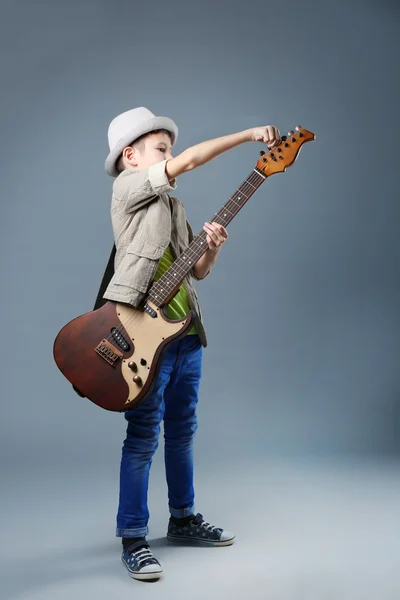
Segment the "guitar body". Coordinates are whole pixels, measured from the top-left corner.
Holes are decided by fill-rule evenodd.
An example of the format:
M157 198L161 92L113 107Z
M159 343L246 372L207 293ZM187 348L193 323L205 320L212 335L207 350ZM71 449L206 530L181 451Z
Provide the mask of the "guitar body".
M124 412L133 408L150 392L158 372L162 353L169 343L184 336L191 326L193 315L192 311L182 319L174 321L167 318L162 309L147 301L150 313L126 304L109 301L99 309L75 318L63 327L55 339L53 350L55 362L63 374L70 382L79 395L87 398L97 405L107 410Z

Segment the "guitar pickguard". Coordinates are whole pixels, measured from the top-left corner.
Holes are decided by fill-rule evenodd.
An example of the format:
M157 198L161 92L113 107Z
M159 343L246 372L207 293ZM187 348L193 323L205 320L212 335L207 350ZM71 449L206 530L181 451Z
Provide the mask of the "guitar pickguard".
M123 359L121 366L122 375L128 386L129 392L125 405L134 401L146 386L150 374L155 366L155 357L160 345L170 338L174 338L188 323L188 317L175 321L167 321L161 310L149 301L148 306L157 313L157 319L150 315L148 311L141 311L123 304L116 304L117 315L129 337L128 343L131 343L134 349L130 357Z

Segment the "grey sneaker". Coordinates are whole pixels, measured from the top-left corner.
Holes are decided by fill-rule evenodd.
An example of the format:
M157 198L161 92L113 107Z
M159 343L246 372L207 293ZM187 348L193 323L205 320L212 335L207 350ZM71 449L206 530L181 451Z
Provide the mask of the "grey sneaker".
M170 517L168 528L167 539L174 541L188 541L207 544L205 545L221 546L225 546L233 544L235 539L235 535L221 528L216 527L207 522L205 522L202 515L199 512L190 522L185 525L176 525Z
M162 576L163 572L161 565L153 555L147 542L138 541L134 543L123 551L121 557L122 561L125 565L131 577L140 580L157 580Z

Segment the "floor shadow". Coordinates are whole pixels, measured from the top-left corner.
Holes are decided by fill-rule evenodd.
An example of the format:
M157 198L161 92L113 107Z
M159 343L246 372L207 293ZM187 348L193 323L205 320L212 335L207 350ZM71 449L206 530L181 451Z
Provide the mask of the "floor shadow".
M40 553L24 548L26 555L22 552L18 560L3 561L0 577L0 597L9 600L13 600L28 592L37 592L42 588L56 584L61 586L85 578L101 574L121 582L126 579L127 574L120 560L121 546L118 542L113 542L102 545L88 546L64 549L55 548L52 552Z
M200 548L198 549L206 548L210 549L211 548L215 548L217 547L206 543L196 542L191 540L183 541L170 541L165 537L160 538L153 538L155 539L148 538L149 544L153 550L160 549L167 547L170 548L179 547L183 547Z
M34 592L54 584L67 584L80 579L97 575L107 576L118 581L127 581L128 576L120 560L122 547L119 538L104 544L89 545L72 548L55 548L48 552L39 554L28 550L28 556L23 555L17 560L3 561L3 566L1 574L0 597L9 600L15 600L20 596L29 592ZM152 538L148 537L148 541L155 554L161 555L161 560L169 549L172 553L174 548L183 547L210 548L210 546L189 541L185 542L180 541L172 542L165 537Z

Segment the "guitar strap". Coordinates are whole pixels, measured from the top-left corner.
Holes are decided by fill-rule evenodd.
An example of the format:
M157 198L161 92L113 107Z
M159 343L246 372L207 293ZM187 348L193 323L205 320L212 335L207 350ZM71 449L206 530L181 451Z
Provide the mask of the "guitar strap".
M114 243L109 258L100 286L94 306L93 310L96 310L102 306L107 302L107 299L103 298L103 294L104 294L109 283L114 274L114 262L116 251L116 247Z

